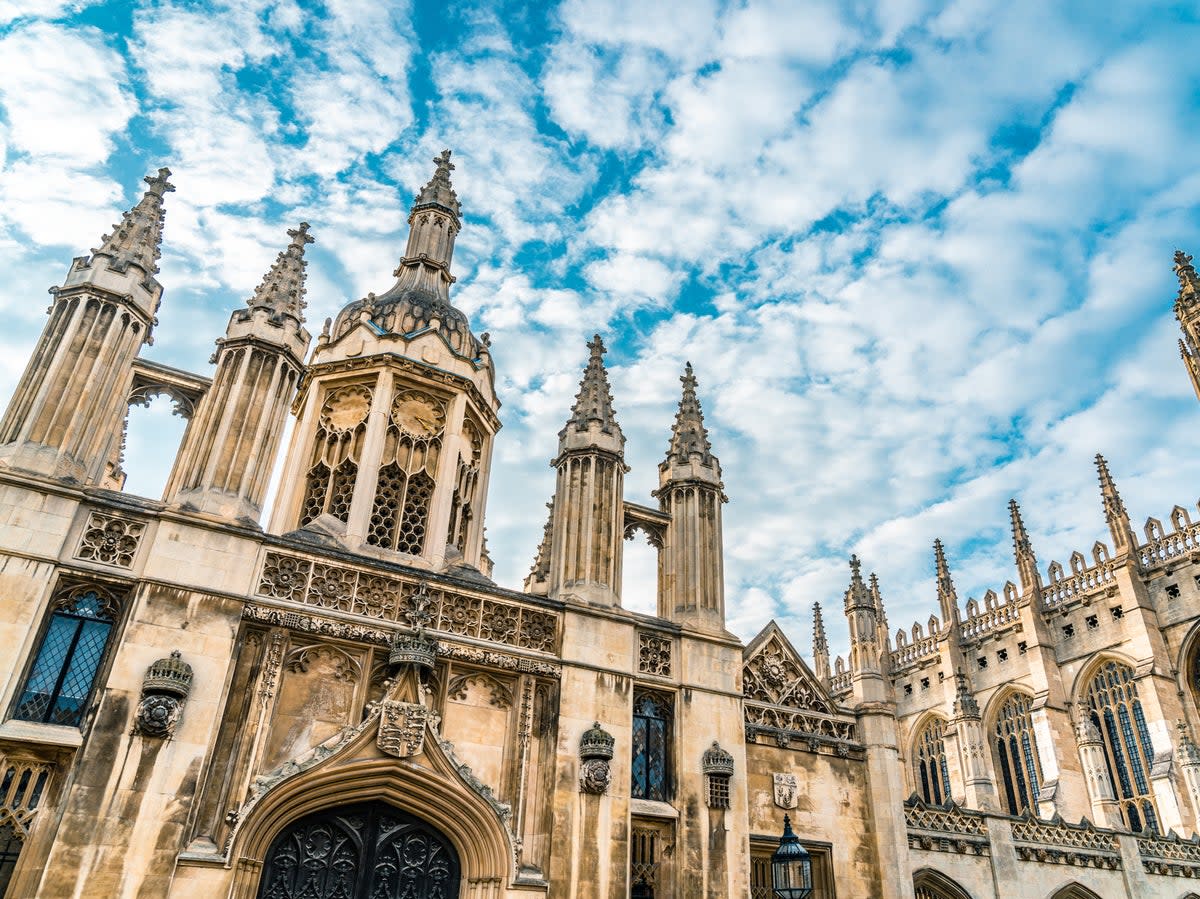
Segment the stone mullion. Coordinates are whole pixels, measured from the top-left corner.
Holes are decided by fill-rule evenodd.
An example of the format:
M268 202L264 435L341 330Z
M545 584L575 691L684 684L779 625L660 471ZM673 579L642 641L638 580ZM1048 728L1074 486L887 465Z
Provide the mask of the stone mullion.
M461 431L465 413L466 395L458 392L450 402L441 436L433 438L441 443L434 487L429 506L423 553L437 567L444 562L447 548L446 539L449 524L454 490L457 479L457 467L463 441Z
M276 450L286 408L289 363L283 358L277 357L271 367L270 380L264 396L264 414L260 417L237 488L254 507L261 508L263 489L269 476Z

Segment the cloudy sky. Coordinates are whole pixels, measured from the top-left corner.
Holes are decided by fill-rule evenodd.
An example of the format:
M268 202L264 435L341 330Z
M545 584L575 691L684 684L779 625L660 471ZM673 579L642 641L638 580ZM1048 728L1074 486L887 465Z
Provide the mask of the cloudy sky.
M714 446L724 465L729 626L747 639L773 616L807 649L812 602L823 602L835 653L846 646L841 603L850 551L879 574L894 629L936 609L930 543L944 539L963 600L1015 578L1005 503L1018 497L1043 567L1106 536L1091 457L1103 451L1139 527L1200 495L1199 410L1175 348L1173 249L1200 248L1200 28L1194 3L894 2L753 2L566 0L562 4L251 0L227 2L0 0L0 307L0 395L9 396L45 320L46 292L140 194L140 176L164 163L174 170L160 279L167 288L151 358L202 372L230 310L247 297L299 219L313 223L308 308L314 331L345 302L387 287L404 243L406 209L441 147L453 147L465 222L455 260L457 304L492 338L504 409L487 522L498 582L518 587L531 562L554 481L549 464L594 330L605 335L619 418L628 438L628 499L650 503L686 360L694 362ZM163 403L132 420L129 489L157 497L180 429ZM652 610L653 551L628 544L627 605Z

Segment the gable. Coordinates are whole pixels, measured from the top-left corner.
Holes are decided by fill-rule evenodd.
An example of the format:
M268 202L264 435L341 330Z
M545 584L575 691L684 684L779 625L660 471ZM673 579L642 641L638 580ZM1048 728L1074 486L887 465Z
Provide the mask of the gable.
M773 619L745 649L743 667L743 694L746 699L797 710L834 713L836 709L827 692Z

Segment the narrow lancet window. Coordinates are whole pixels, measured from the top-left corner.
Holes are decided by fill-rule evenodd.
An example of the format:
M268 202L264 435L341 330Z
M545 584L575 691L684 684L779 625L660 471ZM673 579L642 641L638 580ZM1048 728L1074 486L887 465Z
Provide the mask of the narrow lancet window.
M1041 778L1040 762L1037 755L1037 746L1029 710L1029 698L1022 694L1014 694L1007 699L999 710L993 732L996 767L1009 813L1016 815L1028 809L1036 812Z
M1102 736L1110 781L1126 825L1135 833L1147 828L1158 831L1157 815L1150 782L1153 751L1131 667L1110 660L1104 664L1090 682L1087 693L1087 712Z
M637 691L634 698L632 762L632 795L636 798L664 801L670 800L673 705L669 696L649 691Z
M932 718L920 731L915 741L914 762L914 777L919 795L928 803L941 805L950 798L949 781L944 740L944 721L939 718Z

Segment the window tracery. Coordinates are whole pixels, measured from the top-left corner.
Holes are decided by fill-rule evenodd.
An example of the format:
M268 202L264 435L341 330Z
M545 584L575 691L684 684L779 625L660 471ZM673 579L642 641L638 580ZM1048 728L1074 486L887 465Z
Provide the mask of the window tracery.
M934 717L929 720L919 732L914 745L914 779L919 793L926 803L939 805L951 798L944 738L945 722L940 718Z
M367 421L373 394L372 388L365 384L353 384L330 390L321 408L300 515L299 525L303 527L322 514L329 514L344 522L348 521L352 497L366 435Z
M661 801L669 801L671 794L671 762L673 731L673 703L670 696L653 691L639 690L634 694L632 746L632 795L637 798Z
M422 391L406 390L398 393L393 400L366 542L376 546L416 555L421 553L424 547L430 509L441 451L446 418L445 403Z
M17 719L64 726L77 726L81 723L120 608L113 598L94 587L78 587L62 592L53 603L51 615L12 715Z
M1030 715L1029 697L1023 694L1012 694L1000 707L993 729L995 760L1008 811L1016 816L1026 809L1036 810L1041 777L1040 763Z
M1087 692L1087 714L1101 734L1110 781L1124 820L1132 831L1139 832L1145 827L1158 831L1158 822L1150 778L1153 750L1131 667L1115 661L1104 663L1089 684Z

